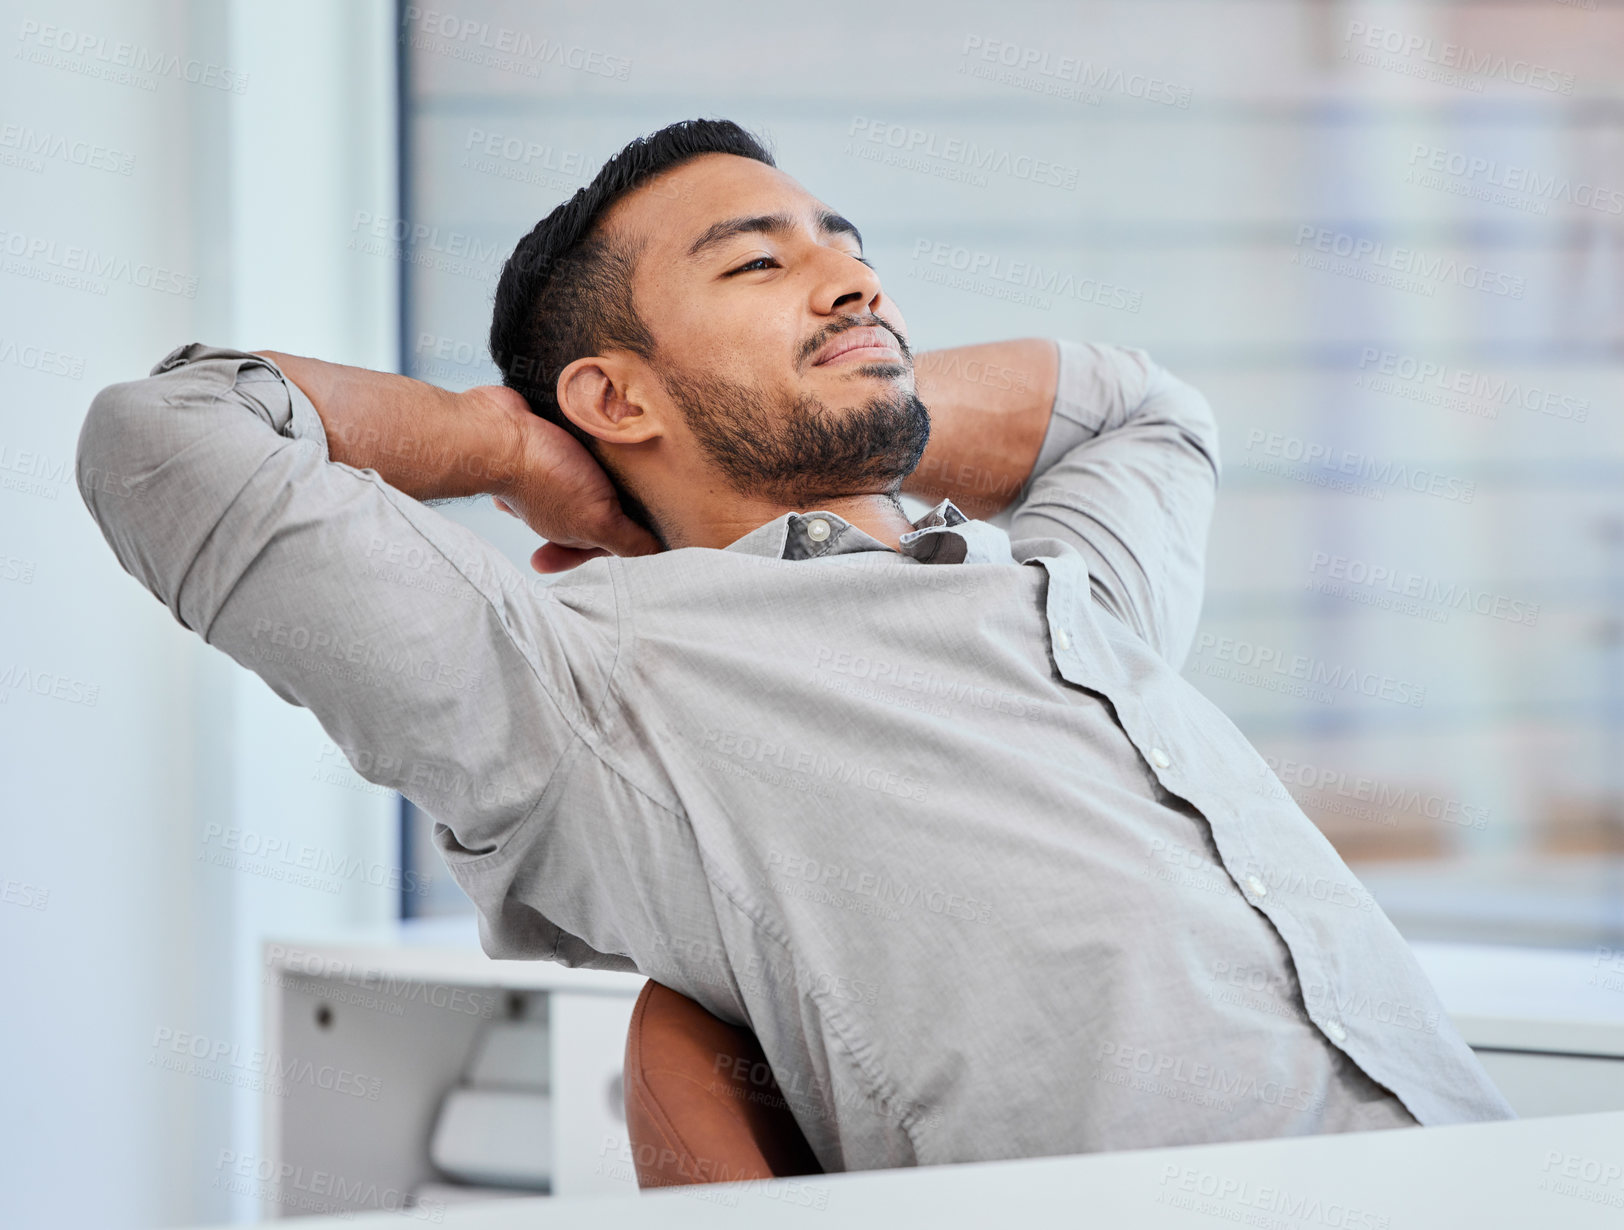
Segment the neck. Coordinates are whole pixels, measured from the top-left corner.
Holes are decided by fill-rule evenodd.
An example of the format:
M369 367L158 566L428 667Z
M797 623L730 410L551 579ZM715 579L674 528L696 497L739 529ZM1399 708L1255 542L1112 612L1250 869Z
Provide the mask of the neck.
M762 525L789 512L825 511L835 514L893 549L900 551L900 536L914 528L893 496L879 493L857 495L828 497L798 506L753 499L737 500L724 511L684 528L681 542L673 541L671 546L703 546L723 548Z

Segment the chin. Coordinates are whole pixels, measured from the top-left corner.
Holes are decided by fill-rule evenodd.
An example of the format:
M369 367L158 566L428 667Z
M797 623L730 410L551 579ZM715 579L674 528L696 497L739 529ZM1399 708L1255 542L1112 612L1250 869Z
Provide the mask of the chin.
M844 371L832 373L838 379L849 379L859 378L906 382L908 392L913 390L913 372L909 365L892 361L878 361L854 366Z
M894 379L906 378L912 383L912 370L909 365L898 362L882 362L862 364L857 370L862 375Z

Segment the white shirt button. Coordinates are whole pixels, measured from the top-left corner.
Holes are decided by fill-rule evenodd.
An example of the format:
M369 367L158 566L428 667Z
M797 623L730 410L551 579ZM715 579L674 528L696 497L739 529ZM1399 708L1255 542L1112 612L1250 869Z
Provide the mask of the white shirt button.
M1062 651L1069 650L1070 646L1070 638L1066 631L1063 627L1054 628L1053 637L1056 646Z
M830 523L824 518L812 518L806 525L806 531L809 538L815 542L823 542L830 536L831 530Z
M1254 895L1261 898L1267 894L1267 887L1261 879L1255 874L1249 874L1246 879L1246 883Z
M1171 759L1165 751L1159 747L1153 747L1150 752L1150 758L1157 767L1164 768L1170 767Z
M1337 1043L1341 1043L1346 1040L1347 1032L1341 1023L1335 1019L1330 1019L1325 1024L1325 1029L1328 1035Z

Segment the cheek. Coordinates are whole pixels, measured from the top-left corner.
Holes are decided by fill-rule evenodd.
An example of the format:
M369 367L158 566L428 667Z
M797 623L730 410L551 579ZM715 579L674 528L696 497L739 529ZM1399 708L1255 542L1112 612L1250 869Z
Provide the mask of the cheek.
M812 326L803 324L798 332L796 326L800 322L794 314L776 311L768 304L751 304L741 310L730 309L706 325L705 338L693 351L694 359L722 368L742 382L773 384L782 380L786 369L792 367L799 346L812 331Z

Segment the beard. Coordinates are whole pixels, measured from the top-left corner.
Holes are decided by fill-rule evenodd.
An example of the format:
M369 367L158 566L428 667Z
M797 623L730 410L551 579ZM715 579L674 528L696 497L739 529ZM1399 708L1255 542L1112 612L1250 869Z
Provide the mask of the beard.
M665 386L711 463L737 493L802 510L833 497L883 493L894 500L904 479L916 469L928 442L931 426L928 410L915 392L896 388L876 394L857 406L833 409L811 392L776 399L757 387L667 365L661 373ZM906 369L892 362L857 368L865 374L896 375Z

